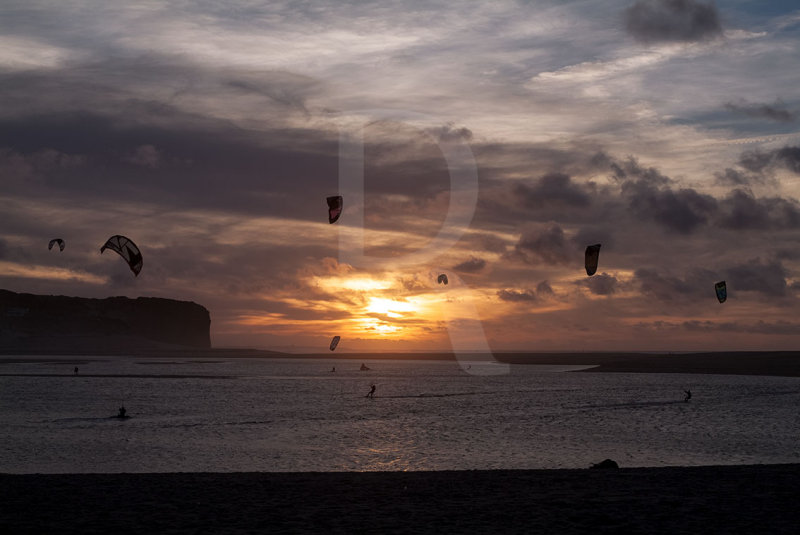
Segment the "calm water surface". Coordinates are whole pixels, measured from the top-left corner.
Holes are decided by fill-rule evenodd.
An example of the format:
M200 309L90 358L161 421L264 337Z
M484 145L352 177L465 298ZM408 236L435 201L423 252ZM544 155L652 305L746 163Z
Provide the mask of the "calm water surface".
M800 378L670 374L617 374L567 371L567 366L512 366L510 374L486 376L468 374L454 362L363 360L372 370L358 371L362 361L275 359L99 359L80 365L80 375L72 376L73 358L54 362L7 362L0 363L0 472L21 473L232 471L307 471L582 468L608 457L625 466L653 466L800 462ZM123 402L132 418L125 420L110 418ZM377 386L375 399L364 398L373 382ZM692 402L683 403L683 390L692 389Z

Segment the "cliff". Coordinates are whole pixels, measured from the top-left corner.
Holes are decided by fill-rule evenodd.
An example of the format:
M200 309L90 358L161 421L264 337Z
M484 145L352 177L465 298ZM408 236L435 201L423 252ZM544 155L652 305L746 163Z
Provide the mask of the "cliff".
M196 348L210 348L210 315L207 309L196 303L159 298L145 298L110 297L103 299L25 294L0 289L0 352L6 353L115 354L130 354L150 350L187 347Z

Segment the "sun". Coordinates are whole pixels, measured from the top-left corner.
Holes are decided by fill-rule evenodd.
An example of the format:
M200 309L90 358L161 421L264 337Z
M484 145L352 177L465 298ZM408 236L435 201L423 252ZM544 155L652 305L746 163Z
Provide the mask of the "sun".
M411 313L416 312L416 308L412 303L405 301L396 301L391 299L376 297L369 297L369 304L365 307L366 312L385 315L391 318L399 318L403 317L403 313Z

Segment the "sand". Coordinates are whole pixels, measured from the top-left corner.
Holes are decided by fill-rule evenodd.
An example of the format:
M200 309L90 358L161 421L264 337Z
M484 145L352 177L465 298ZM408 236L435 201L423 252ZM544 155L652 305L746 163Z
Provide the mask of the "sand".
M279 473L217 473L37 475L0 475L0 529L4 533L464 533L735 533L791 533L800 525L800 507L796 507L800 483L800 464L785 465L647 468L608 470L560 470L417 472Z

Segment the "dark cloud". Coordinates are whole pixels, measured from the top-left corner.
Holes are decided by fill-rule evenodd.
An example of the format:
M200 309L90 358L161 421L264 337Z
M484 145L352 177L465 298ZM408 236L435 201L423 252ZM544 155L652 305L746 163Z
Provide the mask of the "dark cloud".
M718 204L720 208L718 222L721 227L739 230L767 230L774 229L783 230L800 228L800 203L792 199L786 199L778 197L764 198L756 198L751 192L740 189L736 189Z
M637 181L626 183L623 187L623 192L629 200L629 207L642 219L651 219L670 230L682 234L689 234L702 225L706 224L717 209L717 201L711 196L699 193L695 190L690 188L680 189L676 191L668 188L657 188L646 182Z
M741 166L749 171L756 173L762 173L772 162L774 156L770 153L766 153L756 150L754 151L746 151L740 155L739 164Z
M497 292L498 297L503 301L516 302L530 302L537 301L538 297L535 290L528 289L522 290L505 289Z
M575 207L584 207L589 205L591 199L581 186L571 181L570 177L562 173L552 173L542 177L532 186L523 183L515 186L514 193L523 205L532 208L538 208L543 206L556 205Z
M506 241L498 237L491 234L473 234L468 237L469 242L475 242L482 250L497 253L505 253L508 245Z
M559 264L568 263L575 254L574 247L568 244L563 231L559 225L552 224L547 227L526 232L521 235L519 241L515 246L515 252L527 262L531 263L542 262L548 264Z
M618 278L604 272L578 281L577 284L587 287L591 293L598 295L610 295L615 293L619 284Z
M472 131L465 127L456 127L452 124L447 124L440 127L426 129L426 131L439 141L468 141L472 139L473 135Z
M768 228L770 225L770 217L766 207L755 198L752 194L740 189L736 189L730 194L724 204L724 209L721 215L720 220L721 225L727 228L737 229L756 228Z
M716 183L725 186L746 186L754 184L762 184L766 182L766 178L761 174L755 174L743 172L739 170L731 168L727 168L722 172L718 172L714 174Z
M580 249L592 244L600 243L606 251L613 243L613 232L607 229L593 225L591 226L581 227L573 237L572 242Z
M768 296L779 297L787 294L787 285L786 281L787 273L782 264L778 261L762 262L759 257L726 269L726 280L729 291L732 287L736 291L751 291L761 293Z
M161 159L161 156L157 148L152 145L141 145L128 154L123 156L123 161L140 166L154 168L158 167Z
M786 249L782 248L775 251L774 254L775 258L782 260L796 260L800 259L800 248Z
M674 181L654 168L641 166L635 158L628 158L625 162L611 161L609 166L613 174L612 178L620 183L623 198L627 199L629 209L642 220L652 220L671 231L687 235L708 222L717 209L717 202L713 197L699 193L695 189L687 188L672 190L671 185Z
M471 257L471 258L452 267L453 270L468 273L475 273L481 271L487 264L486 260L475 257Z
M555 294L551 286L547 280L544 280L539 283L536 288L537 295L542 296L551 296Z
M141 125L126 125L125 116L109 116L86 113L53 114L0 120L0 144L30 159L49 151L66 156L53 157L46 173L50 194L67 202L73 197L85 203L95 199L115 198L126 201L160 202L164 205L188 207L209 207L258 212L296 210L295 216L314 216L303 204L287 205L276 200L283 195L301 196L309 191L336 190L336 140L285 130L247 134L225 122L186 126L179 121ZM44 175L43 162L31 166ZM280 146L287 142L294 146L292 151Z
M30 261L31 256L30 251L26 250L26 248L22 246L9 244L6 240L0 238L0 260L4 260L20 262ZM46 241L42 239L42 249L46 250Z
M554 293L548 281L545 280L540 282L535 289L524 289L520 290L512 289L504 289L497 292L498 297L503 301L512 302L536 302L554 295Z
M787 146L782 148L764 152L758 150L745 152L740 156L739 165L752 172L757 173L763 173L771 170L775 168L784 168L796 174L800 174L800 147L796 146Z
M634 280L639 284L641 293L651 296L663 301L689 300L702 300L714 296L713 285L717 280L714 273L706 270L695 270L689 273L687 277L683 279L668 275L664 275L656 270L648 269L637 269L634 274Z
M713 3L706 4L692 0L639 0L625 11L625 22L627 31L637 40L646 43L683 41L688 42L703 41L722 35L722 29L716 8Z
M775 151L775 159L779 162L787 169L797 174L800 174L800 146L794 146L792 147L788 146Z
M622 183L631 182L643 183L653 187L658 187L665 186L673 182L670 178L664 175L654 167L644 167L640 165L637 159L630 157L623 161L618 161L610 160L609 166L613 173L613 178L617 181Z
M221 82L222 87L226 86L243 93L259 95L283 105L307 111L305 102L308 97L319 89L319 81L303 75L282 71L264 71L255 76L251 74L245 75L240 74L236 78Z
M778 122L793 122L797 117L797 113L784 109L784 104L778 100L774 105L751 103L743 100L738 102L729 102L725 104L725 108L734 112L743 114L749 117L762 118Z

